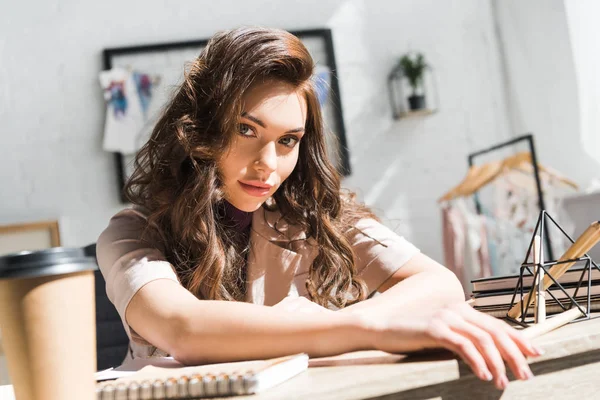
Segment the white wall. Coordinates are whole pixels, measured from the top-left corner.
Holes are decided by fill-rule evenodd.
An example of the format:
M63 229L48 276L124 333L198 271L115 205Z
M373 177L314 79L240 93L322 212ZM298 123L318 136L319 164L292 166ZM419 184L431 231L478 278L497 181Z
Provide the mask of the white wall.
M443 261L440 216L436 200L448 189L459 182L467 171L467 154L509 138L501 68L490 2L477 0L454 2L427 0L389 2L377 1L348 1L331 20L335 32L345 117L352 158L353 174L345 183L358 191L367 202L383 217L386 223L409 238L424 252L439 261ZM440 108L438 114L392 122L385 84L385 77L398 57L409 49L422 51L435 70L440 98Z
M565 8L573 53L575 72L578 85L578 96L580 112L581 145L588 155L600 164L600 43L598 39L600 32L598 21L600 14L600 2L593 0L565 0ZM600 171L596 171L596 177L600 177Z
M589 109L590 105L581 103L580 93L589 101L585 91L599 72L585 69L577 71L586 73L578 83L567 14L564 0L494 0L500 30L501 48L505 55L510 120L516 132L534 132L540 161L557 169L584 187L592 178L600 176L600 160L594 160L585 149L583 138L588 135L598 136L597 130L590 133L589 121L581 121L582 105ZM573 29L580 33L580 20L573 17L570 21ZM579 59L581 68L592 67L589 59ZM595 24L599 14L589 13L587 22ZM577 55L582 55L580 50Z
M94 241L110 216L121 207L118 198L113 156L100 150L104 110L96 74L101 70L101 50L107 47L203 38L218 30L244 24L261 24L293 29L327 26L333 27L346 124L354 173L345 183L355 190L383 216L387 224L403 233L425 252L441 261L440 217L434 200L462 177L466 170L466 153L509 137L499 57L490 1L466 0L452 2L429 0L377 1L310 1L285 3L266 1L181 1L174 3L111 0L100 3L85 3L64 0L54 4L2 3L0 30L0 118L2 141L0 149L0 223L60 217L63 243L68 246L85 244ZM441 109L436 115L392 122L384 79L395 59L407 50L419 50L425 53L438 78Z

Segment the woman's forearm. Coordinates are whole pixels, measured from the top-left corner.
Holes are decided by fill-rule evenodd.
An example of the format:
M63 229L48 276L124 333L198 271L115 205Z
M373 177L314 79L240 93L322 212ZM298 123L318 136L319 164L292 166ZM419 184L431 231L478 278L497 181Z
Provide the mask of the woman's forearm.
M348 307L338 312L310 313L291 313L275 308L245 303L221 301L197 301L188 315L199 316L188 320L181 346L180 360L187 363L215 362L274 357L295 353L304 352L313 357L329 356L351 351L372 349L376 333L362 317L366 313L380 315L382 319L388 319L387 314L398 314L398 308L402 307L406 316L422 314L425 310L434 311L451 303L457 303L464 299L462 288L455 276L451 272L427 271L412 276L395 285L380 295Z
M186 312L189 316L180 335L179 343L175 347L173 356L180 361L189 364L221 362L275 357L303 352L313 357L326 356L370 348L369 342L371 339L367 327L362 324L360 319L350 314L330 313L291 313L275 308L246 303L223 301L198 301Z
M407 315L412 315L426 311L433 311L452 303L464 301L464 293L458 279L450 271L426 271L411 276L396 284L384 292L370 299L351 305L339 311L343 313L358 313L371 312L384 313L400 307L405 311Z
M411 276L396 284L380 295L345 308L339 312L311 313L291 313L275 308L246 303L221 301L197 301L185 315L196 316L188 319L178 355L180 360L187 363L216 362L275 357L288 354L304 352L313 357L329 356L351 351L372 349L376 333L363 316L369 315L369 320L378 319L386 320L391 314L398 315L398 307L402 308L402 315L411 316L422 315L425 311L432 312L449 304L464 301L464 292L455 275L445 270L422 272Z

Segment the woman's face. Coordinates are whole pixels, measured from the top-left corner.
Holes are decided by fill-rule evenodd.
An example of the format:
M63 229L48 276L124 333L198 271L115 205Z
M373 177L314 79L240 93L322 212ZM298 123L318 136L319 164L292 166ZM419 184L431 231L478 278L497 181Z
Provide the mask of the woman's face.
M304 133L307 109L305 98L292 86L284 82L270 81L253 86L243 98L243 111L239 118L239 125L235 136L229 148L218 161L218 167L224 182L225 199L238 209L249 212L255 211L275 192L295 168L298 158L300 141Z

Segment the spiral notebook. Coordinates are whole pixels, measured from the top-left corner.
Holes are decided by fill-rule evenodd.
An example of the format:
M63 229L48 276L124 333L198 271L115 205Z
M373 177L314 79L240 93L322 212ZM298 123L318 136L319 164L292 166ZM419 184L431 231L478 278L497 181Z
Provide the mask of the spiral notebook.
M175 368L168 368L149 365L142 368L132 374L114 380L99 382L96 388L97 398L124 399L182 399L252 394L257 393L275 386L299 374L308 368L308 357L305 353L267 360L238 362Z

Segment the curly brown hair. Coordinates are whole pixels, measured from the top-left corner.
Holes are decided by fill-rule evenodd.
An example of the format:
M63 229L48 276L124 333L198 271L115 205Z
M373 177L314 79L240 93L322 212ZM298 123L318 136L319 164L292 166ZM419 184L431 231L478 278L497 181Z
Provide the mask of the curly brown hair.
M357 275L354 252L347 238L358 218L373 216L366 207L355 202L352 197L341 195L339 175L328 159L321 111L312 80L314 63L307 49L297 37L283 30L262 28L239 28L219 33L212 37L197 59L190 65L182 83L164 110L149 139L136 157L134 171L125 188L126 197L130 202L146 209L148 213L148 225L144 237L151 242L159 241L185 287L200 299L225 300L243 300L244 282L240 282L240 271L244 266L243 252L248 246L232 240L231 228L221 222L220 210L224 201L217 161L234 137L242 111L242 98L252 84L275 79L291 84L303 94L307 103L307 116L304 137L300 145L298 162L294 170L273 195L272 202L262 206L270 210L278 209L287 222L301 227L318 245L318 254L312 264L306 286L311 300L323 306L341 308L367 298L366 284Z

